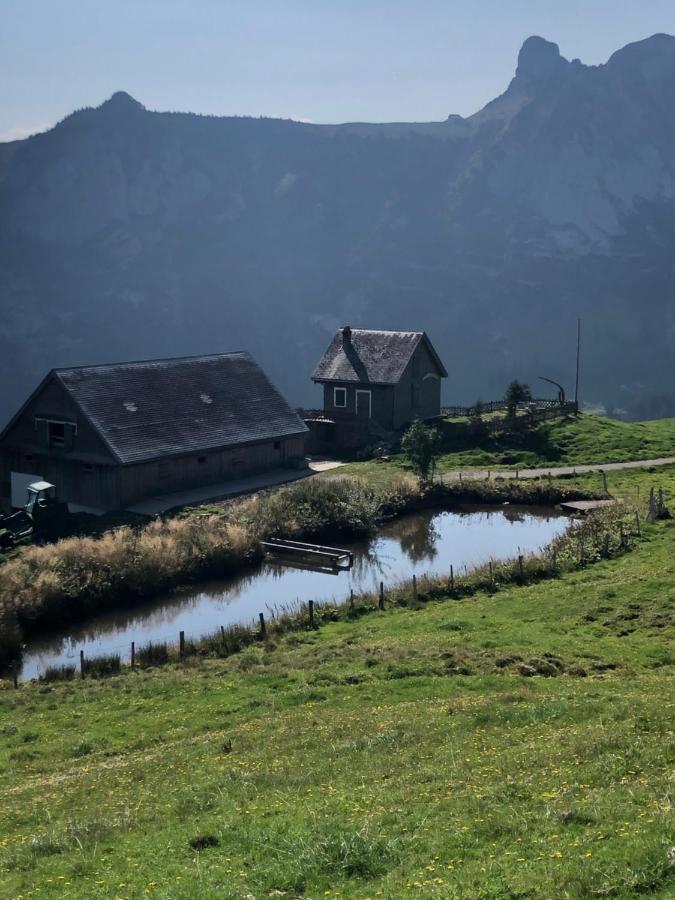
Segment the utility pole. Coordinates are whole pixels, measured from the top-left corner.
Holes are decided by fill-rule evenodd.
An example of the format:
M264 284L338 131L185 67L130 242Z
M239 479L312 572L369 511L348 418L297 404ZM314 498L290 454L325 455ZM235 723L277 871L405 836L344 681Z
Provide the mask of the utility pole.
M581 335L581 319L578 317L577 338L576 372L575 389L575 402L578 412L579 408L579 388L580 366L580 357Z

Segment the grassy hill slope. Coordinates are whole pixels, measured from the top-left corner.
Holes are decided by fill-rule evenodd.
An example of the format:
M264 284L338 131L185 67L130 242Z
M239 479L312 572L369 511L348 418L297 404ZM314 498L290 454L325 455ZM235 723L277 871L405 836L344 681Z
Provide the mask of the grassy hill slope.
M378 613L290 635L223 660L190 660L181 667L133 672L107 680L21 687L0 692L0 895L9 897L391 897L496 898L672 896L675 872L666 855L672 842L673 676L675 660L668 630L675 604L674 521L646 526L634 551L550 582ZM675 494L675 467L652 474L637 470L613 474L610 487L629 496L661 482L672 505Z
M515 468L577 465L652 459L675 455L675 419L663 419L637 423L632 423L593 415L584 414L547 421L526 432L479 439L466 433L466 429L453 420L440 425L444 432L446 450L438 463L438 471L443 472L466 467ZM379 472L383 467L407 470L407 465L401 456L395 456L389 464L356 463L340 472Z

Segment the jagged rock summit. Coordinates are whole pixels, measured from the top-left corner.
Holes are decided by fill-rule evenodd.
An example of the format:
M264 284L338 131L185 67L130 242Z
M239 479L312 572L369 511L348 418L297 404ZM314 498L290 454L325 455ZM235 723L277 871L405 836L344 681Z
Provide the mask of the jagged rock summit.
M564 76L571 64L568 60L561 56L558 45L538 36L531 36L525 40L519 53L515 79L525 84L539 83L554 78Z

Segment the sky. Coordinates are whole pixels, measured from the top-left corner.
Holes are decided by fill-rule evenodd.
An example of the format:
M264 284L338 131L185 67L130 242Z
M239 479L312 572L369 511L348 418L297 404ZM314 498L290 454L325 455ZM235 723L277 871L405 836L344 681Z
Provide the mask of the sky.
M562 55L590 64L604 63L616 49L657 32L675 33L675 0L267 0L0 0L0 141L13 140L47 128L77 108L98 105L118 90L125 90L150 109L187 111L220 115L266 115L318 122L443 120L450 112L468 116L506 89L515 69L519 48L527 37L536 33L559 44Z

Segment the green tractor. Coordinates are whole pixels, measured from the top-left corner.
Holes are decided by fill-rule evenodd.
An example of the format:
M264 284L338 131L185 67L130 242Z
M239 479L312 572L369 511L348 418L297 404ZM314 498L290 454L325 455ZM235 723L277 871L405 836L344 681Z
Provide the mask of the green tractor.
M9 549L24 541L42 537L59 526L68 515L68 504L57 499L55 486L45 481L38 481L29 485L26 505L17 512L7 516L0 516L0 549Z

